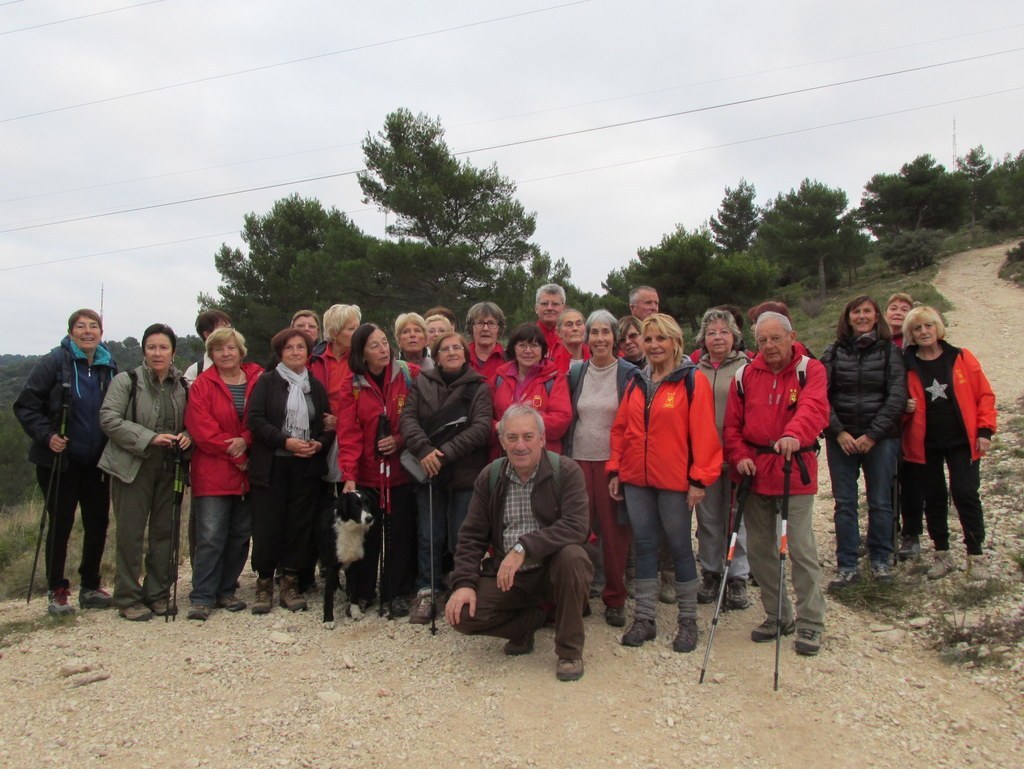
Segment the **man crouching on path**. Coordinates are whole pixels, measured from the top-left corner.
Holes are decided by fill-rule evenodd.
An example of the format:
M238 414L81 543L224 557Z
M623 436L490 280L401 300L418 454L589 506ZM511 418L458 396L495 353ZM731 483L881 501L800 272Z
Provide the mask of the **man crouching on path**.
M545 451L545 434L542 416L529 406L517 405L508 408L497 428L506 455L485 468L477 478L467 518L460 530L452 579L453 592L445 608L446 619L458 632L506 638L505 655L525 655L533 651L535 632L545 624L546 611L538 605L543 601L555 603L555 648L558 658L555 676L562 681L574 681L583 677L584 613L594 568L583 546L589 530L587 497L582 471L571 459Z

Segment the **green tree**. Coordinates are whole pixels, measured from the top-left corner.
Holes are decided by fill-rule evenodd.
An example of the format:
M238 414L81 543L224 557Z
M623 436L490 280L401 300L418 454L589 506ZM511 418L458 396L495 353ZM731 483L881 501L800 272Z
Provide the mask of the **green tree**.
M791 282L816 275L820 299L825 299L829 285L834 285L844 270L853 270L863 262L868 246L867 237L860 233L855 219L846 212L847 196L840 188L833 189L819 182L805 179L797 190L778 196L763 216L758 235L765 256L780 267L785 278Z
M714 237L715 242L725 253L738 253L747 251L751 246L757 231L760 212L755 202L756 191L753 185L741 178L737 189L726 187L724 197L718 209L718 216L710 219L709 225Z
M992 206L995 201L995 189L991 182L989 175L992 169L992 157L985 152L983 145L978 145L963 156L956 159L957 171L966 179L968 188L968 203L970 214L970 225L972 229L976 226L978 216L983 210Z
M911 272L933 264L936 259L943 237L941 232L927 229L919 229L900 233L890 241L882 245L880 250L883 257L895 270L902 272Z
M859 218L878 240L891 239L900 232L922 228L954 230L963 222L969 191L967 180L963 175L949 172L930 155L926 154L903 166L898 174L876 174L865 186L859 210Z

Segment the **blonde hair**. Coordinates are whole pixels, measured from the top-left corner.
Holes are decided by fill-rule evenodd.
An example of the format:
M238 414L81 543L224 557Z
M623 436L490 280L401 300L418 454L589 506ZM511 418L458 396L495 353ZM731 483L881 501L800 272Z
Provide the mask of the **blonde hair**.
M397 340L402 331L409 323L413 323L419 326L425 335L427 334L426 322L422 316L415 312L401 313L396 319L394 325L394 335Z
M647 336L650 330L657 331L674 342L673 359L673 365L677 366L681 363L684 353L683 346L684 342L682 329L672 316L662 313L658 313L648 316L641 324L641 336Z
M929 306L919 306L908 312L903 324L903 332L905 340L909 340L914 344L912 330L915 325L927 323L934 323L937 338L940 340L945 338L946 328L945 324L937 310Z
M325 340L333 341L350 322L355 320L357 324L361 321L361 309L356 305L335 304L325 311L323 317L323 332Z
M446 325L444 331L445 333L454 331L454 327L450 319L443 315L439 314L434 314L427 317L424 322L427 327L432 323L441 322Z
M212 357L211 353L215 349L224 346L229 342L233 341L238 349L241 357L244 358L247 353L244 336L232 327L220 327L211 332L205 342L205 346L206 354Z

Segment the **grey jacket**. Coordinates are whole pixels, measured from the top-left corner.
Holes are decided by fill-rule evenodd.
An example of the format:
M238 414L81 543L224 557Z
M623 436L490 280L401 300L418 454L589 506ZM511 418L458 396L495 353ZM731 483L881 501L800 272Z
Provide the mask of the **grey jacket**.
M134 410L135 422L131 400L131 379L128 372L122 372L112 379L99 414L100 427L109 439L98 464L99 468L125 483L133 483L143 461L151 453L150 443L157 434L155 429L158 420L159 386L151 369L144 364L134 370L137 377ZM184 414L187 397L182 372L172 366L168 378L174 409L174 433L184 431Z

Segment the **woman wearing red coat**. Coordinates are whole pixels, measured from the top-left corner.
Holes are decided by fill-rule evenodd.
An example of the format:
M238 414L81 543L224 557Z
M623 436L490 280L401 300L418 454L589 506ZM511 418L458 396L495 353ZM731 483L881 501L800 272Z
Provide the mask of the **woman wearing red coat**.
M409 596L413 591L417 567L416 503L413 482L398 460L405 443L399 429L399 420L420 369L416 365L396 360L384 332L374 324L364 323L353 334L349 364L351 372L342 389L341 412L338 416L339 462L344 492L360 489L378 500L381 511L365 538L363 559L346 569L346 588L350 602L363 611L372 603L375 594L384 520L386 515L385 563L381 578L381 605L388 602L392 619L409 615Z
M247 472L248 452L252 437L245 420L246 402L263 369L258 364L242 362L246 352L244 337L231 327L216 329L206 340L206 351L214 365L202 372L189 389L184 425L194 441L191 462L192 515L196 525L196 542L188 618L205 621L214 605L235 612L246 608L246 603L235 596L235 585L248 556L251 527L251 517L246 498L249 488Z
M547 356L548 348L544 335L536 324L520 324L510 335L505 355L509 362L501 368L490 382L493 391L494 417L492 440L492 458L497 456L496 427L503 414L514 403L529 405L541 414L545 427L546 449L562 453L562 439L571 423L572 411L567 378Z
M638 647L657 636L655 623L659 541L663 530L675 568L675 588L678 611L678 628L672 647L676 652L690 652L695 648L698 635L696 620L698 580L691 539L693 508L704 499L705 489L719 478L723 457L715 419L715 398L707 378L695 375L696 366L683 355L683 332L671 316L655 313L642 322L642 344L648 365L635 375L622 399L611 432L611 455L606 464L611 497L624 501L633 531L636 553L635 614L633 623L621 639L622 645Z
M928 533L934 544L934 563L927 573L929 579L941 578L956 568L949 546L947 486L943 466L949 471L949 489L959 516L967 551L969 577L976 579L988 579L990 575L982 550L985 534L983 512L979 494L981 457L989 450L996 427L995 395L977 360L968 350L954 347L944 340L945 327L939 313L930 307L918 307L908 313L904 322L904 340L909 342L904 353L907 376L908 398L902 443L904 459L915 484L923 487L925 498L924 510ZM920 536L921 519L905 521L904 537Z

